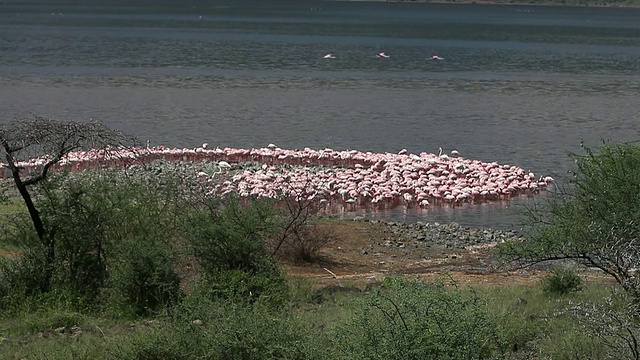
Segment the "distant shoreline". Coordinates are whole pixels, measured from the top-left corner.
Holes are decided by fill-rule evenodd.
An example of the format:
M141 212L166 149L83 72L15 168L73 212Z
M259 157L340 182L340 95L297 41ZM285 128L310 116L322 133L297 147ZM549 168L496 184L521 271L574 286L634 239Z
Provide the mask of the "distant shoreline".
M582 3L578 2L573 3L569 3L553 1L542 1L538 2L511 0L334 0L337 1L379 2L402 3L421 3L444 4L467 4L490 5L509 5L532 6L555 6L578 7L598 7L621 8L640 8L640 0L633 1L636 3L616 3L596 2L598 1Z

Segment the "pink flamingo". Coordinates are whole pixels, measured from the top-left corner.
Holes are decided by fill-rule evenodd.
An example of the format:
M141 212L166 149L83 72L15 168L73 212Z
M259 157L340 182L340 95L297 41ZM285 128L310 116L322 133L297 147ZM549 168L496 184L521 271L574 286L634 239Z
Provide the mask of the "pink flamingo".
M232 173L232 178L223 179L219 182L207 180L211 187L208 194L238 193L242 196L276 197L280 194L309 197L314 193L318 194L311 199L324 198L327 204L344 203L358 205L370 204L378 208L388 208L403 204L408 205L429 206L432 200L434 204L489 201L543 188L554 180L550 177L540 177L537 182L534 174L516 166L447 157L440 147L438 155L423 153L419 156L408 153L404 148L397 154L390 153L378 154L353 150L337 151L332 149L314 150L307 148L303 151L282 149L273 144L261 149L208 148L205 144L198 149L171 149L160 146L137 149L126 153L121 149L69 153L55 168L77 171L87 168L109 166L125 166L137 159L146 163L162 157L168 160L209 161L218 163L218 169L212 174L198 173L198 177L211 178L232 168L232 164L249 161L262 163L261 170ZM20 163L27 173L40 166L45 159L31 159ZM305 165L301 168L290 169L277 166L289 164ZM308 168L315 165L328 167L321 171ZM0 171L0 176L7 177L7 171ZM304 195L301 186L309 187ZM6 165L0 164L0 170L5 170ZM457 156L457 151L453 150L449 154Z

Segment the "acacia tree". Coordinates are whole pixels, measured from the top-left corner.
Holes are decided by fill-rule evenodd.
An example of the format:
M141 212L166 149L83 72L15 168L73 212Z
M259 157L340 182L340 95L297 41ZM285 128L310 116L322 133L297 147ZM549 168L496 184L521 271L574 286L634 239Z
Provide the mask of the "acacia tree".
M530 219L534 225L524 240L502 244L498 247L498 251L505 263L521 267L554 260L571 260L588 267L596 268L613 277L636 302L640 302L640 282L634 274L640 266L640 145L635 142L616 144L605 143L594 151L583 145L584 155L570 154L577 166L576 170L571 172L567 186L562 189L558 189L545 206L530 209Z
M44 271L41 290L45 292L49 291L55 256L55 225L48 229L44 223L40 213L35 205L29 187L40 183L47 178L51 168L71 152L83 149L103 149L109 147L123 147L134 141L118 131L113 130L98 122L86 122L58 121L35 115L31 118L16 119L0 126L0 152L5 162L4 166L10 171L14 184L24 202L36 233L44 249ZM24 161L36 158L41 159L39 164L25 172Z

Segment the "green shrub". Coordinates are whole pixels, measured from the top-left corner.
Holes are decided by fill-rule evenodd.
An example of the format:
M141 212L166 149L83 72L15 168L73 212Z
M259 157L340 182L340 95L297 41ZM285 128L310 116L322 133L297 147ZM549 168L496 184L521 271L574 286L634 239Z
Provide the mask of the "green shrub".
M115 305L142 314L173 302L179 297L179 279L174 270L178 265L171 244L176 228L174 219L180 196L171 183L165 180L164 185L154 187L139 179L124 177L122 171L105 169L53 176L39 185L35 198L46 228L50 230L54 259L51 263L51 280L46 286L42 284L46 268L45 257L48 251L36 238L33 230L29 230L29 220L21 218L12 236L23 239L24 255L6 263L0 271L3 287L12 293L38 297L47 293L54 293L48 299L53 300L57 297L67 305L95 308L104 305L106 301L117 300ZM106 293L117 296L102 296Z
M172 315L165 319L160 320L158 326L151 331L138 332L125 343L120 345L117 352L113 355L113 359L192 359L196 358L228 360L239 359L326 359L319 345L318 337L314 338L307 327L291 314L256 305L250 305L213 299L199 294L191 294L186 296L183 302L171 310Z
M251 200L244 206L238 197L229 197L221 200L210 199L204 208L193 213L187 220L189 240L199 263L205 273L212 274L227 270L241 270L251 273L256 273L275 270L275 265L265 246L264 239L274 235L277 230L276 215L271 202L264 200Z
M182 293L180 286L181 279L175 270L176 260L167 244L143 238L141 239L134 238L124 240L119 249L119 254L116 259L111 265L108 284L109 291L113 296L110 302L120 304L120 308L137 315L148 315L159 311L165 307L174 305L179 299Z
M582 279L573 270L566 267L556 267L551 270L551 274L542 279L542 288L545 293L553 295L564 295L582 290Z
M14 292L29 295L36 293L40 286L39 278L43 272L44 261L41 258L41 253L38 249L24 248L24 251L12 257L0 257L0 288L10 289Z
M340 358L351 359L483 359L496 357L503 349L492 320L487 313L483 300L473 292L466 292L456 289L449 289L441 282L426 284L417 279L393 278L385 279L383 286L367 296L358 308L355 317L341 330L337 343L340 353Z
M522 267L552 260L570 260L580 265L601 270L612 277L624 290L640 299L640 282L634 273L640 258L638 247L638 240L640 234L640 153L640 145L636 142L632 143L606 144L593 150L585 146L583 155L571 154L577 168L571 172L564 187L558 187L550 195L546 204L529 209L529 226L526 236L519 242L512 241L499 244L498 249L503 261Z
M208 200L206 206L192 213L186 220L187 238L210 290L209 294L226 298L246 299L252 301L262 297L278 297L286 291L286 283L282 272L267 249L265 239L272 238L278 229L277 218L271 201L250 200L246 205L234 196L221 200Z

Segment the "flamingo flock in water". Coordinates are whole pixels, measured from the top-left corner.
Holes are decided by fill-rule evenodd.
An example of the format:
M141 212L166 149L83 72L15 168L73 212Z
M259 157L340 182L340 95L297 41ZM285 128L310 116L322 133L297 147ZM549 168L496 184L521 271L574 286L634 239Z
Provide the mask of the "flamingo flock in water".
M315 201L319 204L336 205L371 206L375 208L390 208L401 205L424 207L451 204L474 203L501 200L520 194L531 194L543 189L554 180L550 177L536 177L533 173L516 166L463 158L455 149L446 155L440 147L438 155L429 153L412 154L404 149L396 153L377 153L352 150L337 151L332 149L315 150L308 148L301 150L282 149L273 144L263 148L210 148L207 143L197 149L156 147L79 151L68 154L51 169L56 170L80 171L87 168L125 166L148 162L158 159L193 162L202 161L216 162L218 170L211 174L199 172L198 176L206 186L207 193L214 196L235 193L243 197L272 198L291 196L299 200ZM19 163L25 175L41 167L48 159L38 158ZM5 164L0 163L0 178L10 178L11 173Z

